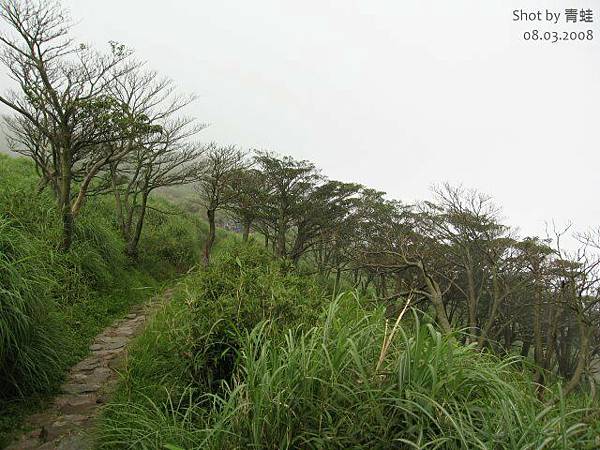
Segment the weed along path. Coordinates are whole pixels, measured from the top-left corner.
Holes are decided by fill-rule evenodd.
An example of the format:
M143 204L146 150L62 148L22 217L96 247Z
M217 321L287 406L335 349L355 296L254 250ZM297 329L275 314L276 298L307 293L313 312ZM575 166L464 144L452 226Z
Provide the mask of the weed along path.
M160 302L168 301L172 295L172 290L168 289L159 296L155 297L148 303L135 306L126 317L115 322L96 337L90 348L91 354L70 369L61 393L57 396L47 410L31 416L25 421L25 428L29 430L6 449L48 449L81 450L93 448L91 432L101 408L119 380L118 370L127 353L127 347L131 340L141 332L149 312Z

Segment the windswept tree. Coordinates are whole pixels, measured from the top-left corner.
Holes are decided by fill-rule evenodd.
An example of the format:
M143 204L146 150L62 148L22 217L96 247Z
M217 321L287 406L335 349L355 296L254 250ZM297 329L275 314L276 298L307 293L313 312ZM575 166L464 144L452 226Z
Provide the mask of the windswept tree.
M111 88L111 95L123 105L125 117L133 123L139 122L148 123L147 132L143 133L133 130L113 145L119 146L127 151L124 157L110 164L107 173L115 197L118 222L123 236L126 242L126 254L132 258L136 257L150 194L155 190L162 187L191 183L196 180L197 172L194 162L201 156L200 146L191 140L205 127L196 123L194 118L184 116L179 113L194 100L194 96L182 96L175 93L174 83L170 79L162 78L154 71L133 70L117 80Z
M216 224L215 219L217 211L225 209L231 205L238 194L237 190L233 188L234 182L241 172L250 165L245 153L234 146L221 146L211 143L203 151L203 157L197 168L196 176L198 180L196 184L196 189L199 194L201 203L206 212L209 225L209 233L205 243L203 259L205 266L209 266L211 253L216 237Z
M253 226L256 226L261 214L261 207L266 200L265 181L262 173L258 170L252 167L240 169L231 179L231 183L229 187L232 191L230 197L231 201L224 207L238 224L242 226L242 238L244 242L248 241L250 232Z
M541 319L541 332L546 338L540 344L547 361L555 361L557 372L568 380L564 388L565 396L573 391L590 371L591 358L593 354L593 337L598 335L594 332L600 325L600 256L593 249L593 241L582 241L582 245L574 251L565 251L560 244L560 232L555 232L555 255L550 262L549 271L551 282L549 301L545 308L547 312ZM554 368L547 363L543 369L550 370Z
M289 256L287 244L288 233L295 224L296 219L302 215L303 211L307 206L307 200L314 187L322 178L313 164L307 161L298 161L288 156L280 157L268 152L257 152L254 159L258 170L263 174L266 193L265 201L262 206L261 221L267 232L273 235L275 252L278 257L284 258Z
M289 256L296 264L300 257L319 243L329 244L334 242L339 237L338 233L342 231L344 222L350 218L360 186L356 184L322 179L321 183L313 185L304 198L300 199L300 203L292 220L294 227L293 243L289 251Z
M488 310L493 322L499 303L503 297L502 274L503 254L511 242L508 228L499 223L499 210L492 202L490 197L473 190L464 189L463 187L446 184L434 189L435 202L425 202L420 209L420 225L424 234L437 243L446 247L441 256L446 262L439 261L438 265L450 265L455 276L451 279L453 286L464 300L461 310L465 312L470 334L476 339L480 336L482 328L488 328L492 325L482 326L483 315L481 310ZM496 297L490 301L491 295Z
M450 333L452 329L445 302L444 297L451 287L452 273L447 265L439 263L445 250L444 245L427 236L422 229L422 215L411 208L390 202L389 206L394 208L389 214L389 222L375 232L371 238L366 237L363 259L363 266L381 277L382 282L388 276L393 276L395 280L395 291L392 298L405 297L416 298L419 303L424 300L433 307L438 325L444 333Z
M495 210L488 198L476 192L444 185L436 190L436 201L423 203L415 207L409 207L386 200L372 192L368 195L363 195L362 206L364 219L361 223L362 260L358 261L363 270L367 272L367 280L377 280L377 293L384 298L388 297L390 281L395 287L392 296L409 295L428 302L433 306L438 322L443 331L450 332L452 320L461 325L465 322L472 326L472 332L483 346L486 341L480 330L488 333L494 327L500 304L510 291L506 282L508 266L505 262L512 241L506 234L504 227L497 223Z
M49 1L1 0L0 5L0 19L2 23L0 59L7 69L9 75L19 88L0 96L0 101L14 111L15 117L7 119L13 150L32 158L43 178L52 188L55 194L63 225L62 249L67 250L72 243L74 220L82 206L94 179L103 168L125 156L127 150L111 145L133 129L145 128L145 123L133 123L124 117L122 105L109 95L109 88L115 81L134 68L136 64L130 61L130 53L121 45L112 42L110 53L102 54L84 45L77 45L70 36L71 24L70 18L59 2Z
M312 255L319 272L322 276L328 276L331 272L335 272L335 286L339 286L342 272L350 272L355 286L360 286L364 291L376 278L376 271L365 264L364 253L367 246L381 234L381 230L390 224L392 215L396 211L393 203L386 200L381 192L358 185L354 185L352 189L357 191L348 198L344 207L345 211L343 217L338 216L336 225L325 230L319 237ZM361 276L364 272L365 276Z

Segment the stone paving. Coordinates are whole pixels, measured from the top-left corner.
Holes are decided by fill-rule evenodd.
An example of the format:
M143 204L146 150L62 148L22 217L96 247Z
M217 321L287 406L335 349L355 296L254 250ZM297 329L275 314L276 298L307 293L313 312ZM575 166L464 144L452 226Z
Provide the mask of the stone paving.
M8 445L7 449L47 449L84 450L94 448L89 432L93 427L93 423L101 408L118 382L117 370L126 354L126 345L142 330L149 308L141 305L133 308L129 314L106 329L96 337L90 348L90 355L71 368L61 394L56 397L50 407L44 411L29 417L25 423L25 429L33 430L22 435L14 444ZM168 299L172 293L168 291L163 294L163 298Z

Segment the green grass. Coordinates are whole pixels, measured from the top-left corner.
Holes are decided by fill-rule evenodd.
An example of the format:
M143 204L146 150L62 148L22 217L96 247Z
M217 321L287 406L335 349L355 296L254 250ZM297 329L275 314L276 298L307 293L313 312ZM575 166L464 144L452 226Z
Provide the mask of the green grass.
M392 333L394 322L386 323L385 312L354 293L341 294L334 302L305 285L284 289L290 275L276 271L276 265L251 246L226 247L213 270L196 274L182 283L172 303L161 310L133 348L118 395L105 412L99 434L100 448L184 449L263 448L478 448L485 449L598 448L597 407L583 396L567 400L561 397L559 386L545 398L557 400L549 408L537 398L534 384L518 358L498 358L461 344L460 336L443 336L417 311L406 314ZM217 386L197 377L202 367L213 372L215 360L205 356L216 343L224 354L232 354L230 376L221 378ZM269 299L275 300L281 292L286 312L273 313ZM198 328L212 327L210 335L196 333ZM197 308L203 300L213 310ZM214 333L220 322L227 326Z
M116 318L124 315L132 305L146 300L167 280L196 263L202 243L203 229L200 223L164 201L154 200L152 204L171 211L167 216L154 211L148 214L148 223L141 242L140 261L133 265L124 255L124 243L117 230L112 199L106 196L91 198L76 221L76 237L72 248L66 253L57 252L57 244L60 240L60 227L54 201L50 192L36 193L37 177L29 161L0 155L0 446L5 443L26 414L41 407L49 396L56 392L68 368L86 355L92 338Z
M282 274L277 264L265 250L253 245L242 245L231 239L220 241L210 267L190 274L179 284L172 302L163 306L142 336L133 344L131 354L124 374L122 387L127 401L140 399L147 395L166 400L164 387L168 387L169 395L180 396L192 380L196 385L217 389L222 381L231 377L235 355L245 334L262 321L269 318L276 320L280 326L297 325L311 314L316 321L319 306L316 302L322 299L319 287L309 280L290 274ZM297 296L305 296L305 301L295 303Z
M298 325L311 318L315 319L322 295L320 288L310 278L298 276L288 271L263 248L257 245L233 242L223 247L207 270L203 270L190 277L185 285L185 297L193 322L190 353L192 357L190 362L195 384L217 388L223 380L229 380L233 374L236 353L243 335L264 320L271 320L282 328Z
M264 322L247 334L240 349L236 377L224 392L199 394L193 385L177 395L166 389L159 399L148 392L143 396L132 396L138 401L114 402L107 413L100 437L103 448L178 448L193 449L252 448L477 448L483 449L594 448L597 443L594 434L582 420L587 411L569 408L561 400L556 407L546 408L536 399L534 385L514 367L516 359L502 360L476 352L474 348L458 345L456 339L444 337L430 325L422 325L416 317L410 330L400 329L380 368L376 371L385 334L383 311L365 311L354 296L346 294L331 305L317 325L306 331L290 329L282 339L272 339L272 322ZM165 324L163 315L155 320Z
M540 402L529 375L518 358L499 358L460 344L461 336L442 336L424 315L416 311L405 314L398 326L387 322L384 310L355 292L340 294L333 302L322 282L294 272L256 244L241 244L221 231L217 252L210 267L190 273L179 283L173 301L163 304L130 349L116 396L105 411L98 434L100 448L184 449L265 448L458 448L563 449L600 447L599 406L583 392L564 400L557 384ZM87 354L90 341L98 332L137 303L142 302L177 274L192 267L199 257L206 225L165 200L153 199L152 206L169 214L150 210L137 264L124 257L124 244L117 231L110 197L92 197L78 218L75 243L67 254L56 251L61 231L51 193L36 193L36 177L29 161L0 156L0 445L5 444L26 414L40 408L57 389L67 369Z

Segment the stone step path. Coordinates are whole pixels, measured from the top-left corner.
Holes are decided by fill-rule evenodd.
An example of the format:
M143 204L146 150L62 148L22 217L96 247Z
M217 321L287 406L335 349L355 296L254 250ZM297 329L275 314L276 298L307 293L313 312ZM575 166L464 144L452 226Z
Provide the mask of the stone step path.
M119 377L117 370L126 356L127 344L141 332L150 309L160 301L156 297L149 305L136 305L125 318L115 322L96 337L90 348L91 354L70 369L66 382L62 387L62 393L55 398L51 406L46 410L29 417L25 424L26 429L32 430L21 436L19 440L6 448L11 450L44 449L83 450L94 448L89 432L93 429L94 421L103 405L118 383ZM160 298L165 301L169 300L172 294L172 290L166 290Z

